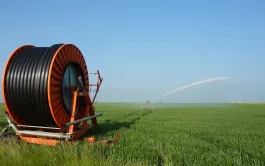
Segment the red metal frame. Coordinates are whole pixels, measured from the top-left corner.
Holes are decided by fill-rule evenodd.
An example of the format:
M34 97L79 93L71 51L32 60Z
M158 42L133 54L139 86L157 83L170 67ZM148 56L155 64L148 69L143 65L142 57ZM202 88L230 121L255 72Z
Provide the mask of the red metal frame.
M103 80L103 79L100 75L100 73L98 69L96 73L90 73L88 74L93 74L98 75L98 77L97 84L89 84L90 87L96 86L96 91L92 101L92 104L94 104L95 100L96 97L100 87Z
M99 73L98 69L97 72L92 74L96 74L98 75L98 79L97 84L91 84L88 86L96 86L96 90L92 102L91 101L90 91L86 90L80 91L80 89L76 87L67 87L72 90L73 94L72 101L72 110L70 120L70 122L77 120L75 116L76 110L76 105L78 97L78 96L82 96L82 99L85 101L86 105L86 110L85 117L89 116L93 116L95 113L95 109L94 111L93 105L103 79L103 78L100 77L100 73ZM77 126L73 125L70 126L66 128L60 128L64 131L67 131L71 136L70 140L74 140L84 135L88 129L93 128L91 127L97 126L97 120L98 119L95 118L91 119L93 125L89 125L88 126L87 121L82 122L81 128L77 128ZM27 142L32 143L39 144L43 144L47 145L54 146L59 142L61 141L61 140L49 137L38 137L34 136L17 134L21 139Z

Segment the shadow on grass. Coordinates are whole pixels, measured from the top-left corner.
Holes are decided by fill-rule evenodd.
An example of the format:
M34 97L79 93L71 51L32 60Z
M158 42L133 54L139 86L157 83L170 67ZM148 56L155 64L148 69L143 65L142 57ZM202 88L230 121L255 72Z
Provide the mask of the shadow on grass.
M1 129L7 126L8 124L7 120L6 122L5 119L0 119L0 129Z
M129 129L134 123L135 125L135 121L123 122L110 122L106 121L106 122L100 124L99 123L97 127L92 129L87 132L86 136L89 136L94 135L96 137L106 135L104 134L108 133L112 132L117 131L122 128L127 128Z
M83 136L85 137L90 136L92 135L96 137L106 135L104 134L116 131L115 132L121 129L121 128L125 128L130 129L132 125L133 125L142 117L147 115L151 113L153 111L148 111L141 113L137 115L136 116L135 115L135 113L130 114L135 116L135 117L131 118L133 119L127 119L131 116L126 115L126 118L122 119L120 120L122 121L113 120L109 119L104 121L103 123L99 123L97 127L90 130ZM128 120L123 120L126 119Z

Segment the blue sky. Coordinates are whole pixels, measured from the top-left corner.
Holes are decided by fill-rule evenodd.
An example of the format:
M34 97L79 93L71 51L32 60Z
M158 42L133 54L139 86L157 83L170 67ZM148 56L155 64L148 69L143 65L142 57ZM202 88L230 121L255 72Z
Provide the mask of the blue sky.
M205 0L197 1L193 0L179 1L174 0L170 1L145 1L141 0L127 1L117 0L107 1L90 1L86 0L72 1L47 0L43 1L23 0L25 1L1 1L0 10L0 51L1 75L9 54L17 47L26 44L31 44L37 46L50 46L56 43L74 43L81 51L85 57L89 71L100 70L104 79L103 86L98 97L98 101L135 101L152 100L168 91L193 82L214 77L225 76L233 79L198 86L175 93L164 98L165 101L188 102L227 101L265 101L265 0L225 0L221 1Z

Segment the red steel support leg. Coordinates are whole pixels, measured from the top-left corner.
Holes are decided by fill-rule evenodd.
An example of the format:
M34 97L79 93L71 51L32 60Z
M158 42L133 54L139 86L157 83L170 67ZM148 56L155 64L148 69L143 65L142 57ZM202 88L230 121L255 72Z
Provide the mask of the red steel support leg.
M73 92L72 105L72 111L71 115L70 122L73 122L75 120L76 106L78 91L79 90L77 90ZM70 125L72 126L69 126L69 133L72 134L73 133L74 125Z
M97 126L97 119L96 118L94 118L90 120L92 121L92 123L94 126ZM93 116L94 115L94 110L93 107L91 107L91 109L89 111L91 111L89 112L90 116ZM92 105L91 105L92 106Z
M89 95L87 91L83 91L82 94L83 92L84 99L87 104L86 112L87 110L89 114L91 116L95 115L94 114L93 103L91 103L91 100ZM97 121L96 118L92 118L94 119L90 119L92 120L92 123L95 127L97 125Z
M89 106L87 104L85 112L85 116L88 116L89 114ZM84 121L82 124L82 128L85 129L87 128L87 121Z

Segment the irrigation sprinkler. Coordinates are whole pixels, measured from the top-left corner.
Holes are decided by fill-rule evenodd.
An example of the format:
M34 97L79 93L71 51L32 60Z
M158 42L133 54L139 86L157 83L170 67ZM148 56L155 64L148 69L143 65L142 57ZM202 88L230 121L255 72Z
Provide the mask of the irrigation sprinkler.
M140 111L146 110L145 111L151 110L154 111L155 109L153 105L149 103L151 102L150 101L146 101L145 104L140 106Z
M68 141L75 140L86 134L87 130L97 126L97 117L102 116L102 113L96 114L93 105L103 79L98 71L94 73L88 73L85 60L80 50L74 44L56 44L49 47L37 47L30 45L25 45L18 48L10 55L5 67L2 79L2 85L3 97L6 109L6 117L9 125L1 132L1 136L11 127L20 139L30 143L43 144L54 146L61 141ZM98 75L96 84L89 84L89 74ZM90 95L91 87L95 87L94 96ZM88 120L91 120L91 124L88 124Z

